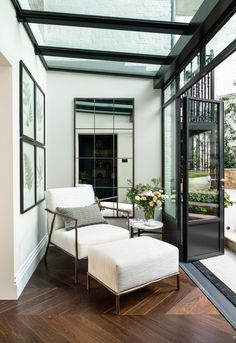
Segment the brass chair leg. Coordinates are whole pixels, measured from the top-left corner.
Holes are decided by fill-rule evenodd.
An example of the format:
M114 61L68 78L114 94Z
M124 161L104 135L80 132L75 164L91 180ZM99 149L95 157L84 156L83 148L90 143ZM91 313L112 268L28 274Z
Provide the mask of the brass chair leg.
M118 314L119 316L120 312L120 295L116 295L116 314Z
M87 291L89 294L90 290L90 276L87 272Z
M78 284L78 278L79 266L79 262L77 258L75 256L75 284Z
M179 273L177 276L177 290L181 289L180 288L180 282Z
M51 238L53 230L55 220L56 216L56 214L54 214L51 224L49 235L48 239L48 243L46 249L44 257L44 261L46 262L46 258L48 253L49 247L51 240Z
M48 240L48 242L44 256L44 260L46 264L46 260L49 248L50 242L50 240Z

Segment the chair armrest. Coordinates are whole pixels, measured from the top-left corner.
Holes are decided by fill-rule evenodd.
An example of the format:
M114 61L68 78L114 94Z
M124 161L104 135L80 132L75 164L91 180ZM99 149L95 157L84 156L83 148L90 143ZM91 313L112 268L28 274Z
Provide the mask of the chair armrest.
M114 197L100 198L102 199L98 198L97 197L97 201L99 201L99 202L113 199L118 199L118 196L112 196Z
M128 232L129 230L130 232L130 225L129 214L130 214L128 210L127 210L116 208L115 211L120 212L126 213L127 219ZM101 209L109 209L114 210L114 208L109 207L105 206L101 206Z
M73 229L77 229L76 230L78 229L77 224L78 220L77 219L67 215L65 215L61 213L54 211L51 210L46 208L45 211L46 211L54 215L55 216L57 215L61 217L70 219L71 220L75 221L75 225Z
M117 208L105 206L101 205L101 209L109 209L117 211L127 213L125 214L129 214L129 211L127 210Z

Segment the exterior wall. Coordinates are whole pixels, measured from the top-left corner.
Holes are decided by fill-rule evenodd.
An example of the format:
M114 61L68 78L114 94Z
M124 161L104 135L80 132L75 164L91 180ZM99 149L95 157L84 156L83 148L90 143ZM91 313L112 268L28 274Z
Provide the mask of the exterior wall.
M232 169L225 169L224 172L225 184L225 188L230 189L236 189L236 169L234 168L230 168Z
M47 149L48 188L59 187L73 186L74 180L74 97L89 98L134 98L134 125L135 143L134 147L135 169L135 183L150 181L154 177L159 177L161 174L161 94L159 90L154 90L152 80L145 79L74 73L62 72L48 72L48 96Z
M0 76L1 99L0 118L0 135L1 143L0 151L1 165L5 167L1 169L0 185L1 193L1 204L0 208L1 214L0 239L0 299L16 299L19 295L36 267L43 244L46 240L44 205L43 203L24 214L20 215L20 172L19 139L19 60L23 61L46 94L46 72L39 59L34 53L34 49L22 25L17 23L15 9L9 0L4 0L0 2Z

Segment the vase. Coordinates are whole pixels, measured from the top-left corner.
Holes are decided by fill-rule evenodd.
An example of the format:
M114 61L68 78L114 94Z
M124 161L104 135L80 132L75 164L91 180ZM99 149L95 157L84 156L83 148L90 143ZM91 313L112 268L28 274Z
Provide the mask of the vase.
M149 220L152 219L153 221L155 212L155 207L153 207L149 206L149 207L144 208L144 214L145 220Z

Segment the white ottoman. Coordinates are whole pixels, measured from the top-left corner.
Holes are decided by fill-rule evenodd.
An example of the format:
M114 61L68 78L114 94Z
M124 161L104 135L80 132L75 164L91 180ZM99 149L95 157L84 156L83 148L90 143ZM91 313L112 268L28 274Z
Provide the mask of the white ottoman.
M177 277L177 289L179 289L179 255L178 248L165 242L146 236L98 245L90 247L88 251L88 262L87 285L87 289L90 290L90 277L95 279L109 290L116 295L116 312L119 313L120 309L120 295L124 294L158 281L176 275Z

